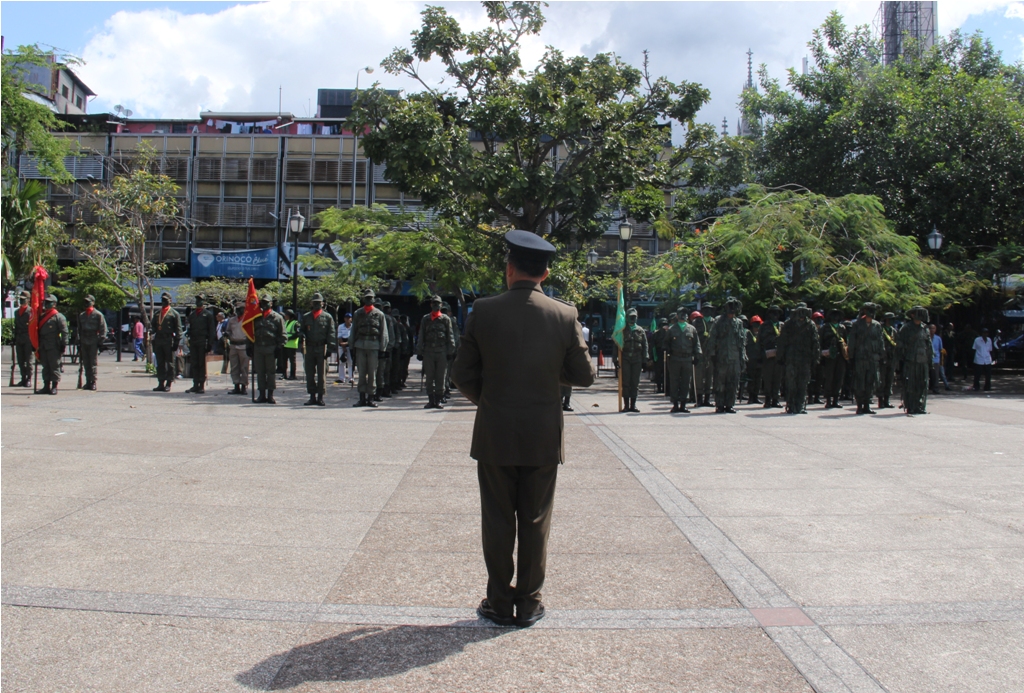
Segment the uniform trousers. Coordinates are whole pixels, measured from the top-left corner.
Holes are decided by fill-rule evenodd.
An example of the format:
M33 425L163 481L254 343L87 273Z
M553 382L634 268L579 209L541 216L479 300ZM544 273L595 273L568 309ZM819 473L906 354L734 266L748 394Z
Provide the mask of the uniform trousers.
M691 378L694 368L691 355L680 358L671 358L668 362L668 391L673 404L684 405L687 401L690 388Z
M207 342L204 340L200 341L189 341L189 353L191 373L194 387L205 387L207 372L206 368Z
M311 395L318 395L322 397L326 392L325 372L326 364L326 344L307 342L304 358L304 366L306 381L307 393Z
M855 360L852 387L855 399L859 406L869 405L877 385L878 375L877 361L871 358L859 358Z
M62 350L59 345L50 347L48 346L40 345L39 352L39 360L42 367L42 377L45 384L51 384L55 385L60 382L61 376L60 362L62 354Z
M831 399L838 400L841 393L842 386L845 376L846 364L846 360L841 357L827 358L822 359L822 372L824 395L827 399Z
M17 343L15 348L17 361L22 380L27 382L32 378L32 366L33 350L30 342L24 343Z
M232 383L236 385L247 385L249 380L249 370L250 360L245 345L231 345L228 350L229 358L230 372Z
M154 342L152 346L154 356L156 360L156 368L158 380L162 383L171 384L175 379L174 350L171 343L167 342Z
M785 365L786 373L786 410L791 413L798 413L806 410L807 388L811 374L811 364L795 359L788 359Z
M902 374L904 390L903 397L904 407L909 414L922 414L926 412L929 370L929 364L909 362L904 361L902 368Z
M756 400L760 391L761 379L761 364L748 362L747 367L747 401Z
M642 359L638 357L631 358L623 356L621 365L622 369L622 385L623 397L629 398L635 400L638 395L639 385L642 368Z
M710 359L706 359L697 367L702 370L702 375L699 392L702 397L706 398L710 398L712 392L718 389L715 385L716 372L714 362Z
M376 388L375 393L382 394L389 384L390 370L390 361L389 357L390 351L385 350L382 358L378 353L378 359L375 377L375 382Z
M887 399L891 397L895 375L894 370L894 363L891 361L880 364L878 384L877 385L877 396L882 399Z
M369 396L373 396L375 389L375 381L379 358L377 349L366 349L357 347L355 350L356 367L359 375L358 384L358 392Z
M96 372L98 361L98 343L80 343L79 348L79 358L84 370L86 385L94 383L96 379Z
M478 474L481 496L483 554L488 573L487 600L499 615L512 615L513 604L521 616L532 613L540 602L546 571L546 555L558 465L530 466L499 466L478 461ZM512 557L518 533L518 569Z
M428 352L423 354L423 366L425 381L427 395L442 396L444 389L444 379L447 373L447 355L443 352Z
M736 361L728 361L715 366L715 399L716 407L728 409L735 407L740 378L742 362Z
M777 357L773 357L764 359L762 367L762 376L763 390L766 404L778 402L783 373L783 368L779 366Z
M390 389L395 390L401 385L401 361L399 349L390 350L389 362L390 368Z
M254 351L253 366L257 381L257 386L258 390L272 393L276 387L276 370L277 360L274 346L255 346ZM323 391L319 392L322 396Z

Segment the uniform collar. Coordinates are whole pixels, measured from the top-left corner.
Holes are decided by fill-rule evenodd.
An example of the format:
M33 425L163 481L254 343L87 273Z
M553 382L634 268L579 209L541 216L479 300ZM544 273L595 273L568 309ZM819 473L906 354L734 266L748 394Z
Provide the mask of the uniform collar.
M510 288L510 290L515 290L526 289L530 290L541 291L539 283L534 282L527 280L521 280L514 283Z

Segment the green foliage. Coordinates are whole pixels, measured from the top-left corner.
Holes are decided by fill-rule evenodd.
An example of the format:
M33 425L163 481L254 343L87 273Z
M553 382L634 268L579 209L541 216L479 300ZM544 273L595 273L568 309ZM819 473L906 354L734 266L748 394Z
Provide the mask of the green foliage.
M335 275L310 279L299 276L297 296L298 300L297 315L310 310L312 294L319 293L324 297L325 306L332 310L352 304L359 305L359 296L356 285L349 283L343 276ZM269 293L274 297L276 305L291 307L292 295L292 283L288 281L274 282L269 283L260 290L260 294Z
M224 309L230 309L233 305L245 302L248 286L248 280L238 279L214 279L192 282L178 286L175 295L178 303L184 305L193 303L196 295L201 293L205 298L207 305L218 306Z
M128 295L122 288L114 284L96 267L88 262L64 268L58 273L59 284L53 285L51 289L58 299L65 313L69 316L73 316L85 309L84 297L91 294L95 299L95 304L98 309L118 311L125 306L128 300Z
M750 121L764 120L755 155L761 178L766 185L798 184L831 197L855 193L878 196L899 233L914 236L925 249L925 237L936 226L946 237L945 249L953 256L972 258L1005 243L1019 242L1024 224L1024 75L1024 66L1004 64L989 42L977 34L969 37L955 32L917 59L901 60L887 67L881 65L879 44L866 26L848 30L837 13L832 14L809 43L817 67L804 76L790 69L786 91L762 69L760 77L763 94L747 89L743 103Z
M50 215L50 208L45 201L46 187L38 181L29 180L18 189L16 180L2 186L2 215L3 231L2 248L3 286L5 291L13 284L27 278L35 265L43 265L52 271L56 266L56 248L67 240L63 225Z
M98 222L89 225L79 224L73 245L111 284L129 288L130 295L141 307L153 304L154 278L161 276L166 269L165 265L148 261L146 250L147 234L155 227L161 227L168 233L188 225L183 213L183 201L177 195L180 189L169 177L152 172L155 149L146 143L140 148L132 167L127 173L114 177L109 187L82 190L83 201L93 208ZM143 321L148 329L152 319L151 308L142 310Z
M379 288L388 279L409 281L415 295L423 299L436 292L458 294L464 289L482 292L500 290L504 267L504 246L501 236L484 228L477 232L466 233L458 226L445 220L428 223L417 215L391 212L381 205L359 207L343 210L331 208L319 214L320 228L316 233L317 239L331 242L349 262L338 273L338 277L348 281L353 297L358 296L358 288Z
M58 182L68 183L73 180L63 163L63 158L73 153L70 142L53 136L52 132L62 129L64 125L49 108L27 96L25 92L42 91L37 85L25 81L27 67L34 65L51 68L57 66L50 62L50 53L34 46L19 46L15 51L5 51L2 56L2 147L3 179L6 186L17 175L9 165L12 153L30 151L36 157L40 171L46 176ZM65 55L60 58L59 65L74 65L80 62L77 58Z
M14 343L14 338L15 318L3 318L0 322L0 327L2 327L2 339L0 339L0 344L7 345Z
M389 73L414 78L423 90L397 97L375 88L361 94L354 113L356 126L368 129L361 144L374 160L386 162L388 178L466 233L508 224L568 243L573 233L580 241L599 235L609 207L621 197L646 218L658 218L665 204L650 193L670 183L679 164L698 155L706 146L714 128L693 125L692 118L710 96L700 85L650 77L646 62L640 70L609 54L569 57L550 46L533 71L524 69L518 52L522 39L539 33L544 23L540 2L486 2L490 27L466 33L444 8L430 6L422 12L422 27L413 34L411 48L398 48L381 64ZM445 86L431 84L420 74L420 63L435 59L444 64ZM668 154L671 120L681 123L688 133L684 146Z
M681 173L682 177L675 187L674 204L670 214L678 229L689 231L694 224L706 224L709 219L719 215L721 201L734 195L738 189L755 180L753 165L754 140L746 137L722 136L712 142L706 156L691 160ZM659 228L659 235L663 238L673 237L670 226L664 233Z
M717 299L733 294L760 309L772 303L787 304L805 300L817 307L840 307L850 312L869 299L897 311L919 304L934 308L945 308L964 299L981 286L970 274L965 276L932 259L921 257L914 239L895 233L885 218L880 201L872 196L852 195L834 198L795 189L768 190L760 186L749 186L742 197L728 201L734 209L717 220L708 230L690 234L666 257L654 283L663 290L678 289L693 282Z

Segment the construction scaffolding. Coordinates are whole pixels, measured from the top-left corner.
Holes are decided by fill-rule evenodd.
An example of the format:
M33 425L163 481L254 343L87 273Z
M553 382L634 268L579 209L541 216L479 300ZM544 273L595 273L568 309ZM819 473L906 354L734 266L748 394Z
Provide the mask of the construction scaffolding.
M917 1L913 2L893 1L882 1L874 24L883 39L883 62L886 66L905 57L918 57L926 50L934 46L937 35L937 1Z

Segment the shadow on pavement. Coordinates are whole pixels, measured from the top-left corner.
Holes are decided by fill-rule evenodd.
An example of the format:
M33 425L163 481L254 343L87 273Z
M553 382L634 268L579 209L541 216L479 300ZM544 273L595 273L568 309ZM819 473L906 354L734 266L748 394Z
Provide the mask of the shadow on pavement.
M505 628L432 626L401 626L390 628L365 626L316 642L296 647L286 653L271 656L235 677L237 682L251 689L271 691L290 689L309 682L354 681L384 678L440 662L452 655L460 653L467 645L495 638L513 630Z

